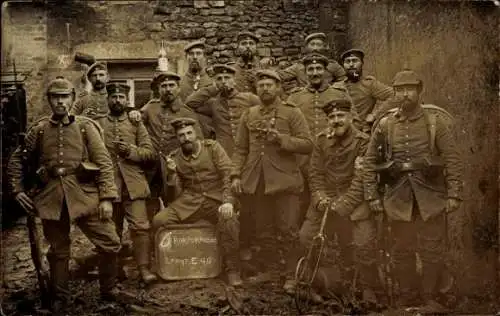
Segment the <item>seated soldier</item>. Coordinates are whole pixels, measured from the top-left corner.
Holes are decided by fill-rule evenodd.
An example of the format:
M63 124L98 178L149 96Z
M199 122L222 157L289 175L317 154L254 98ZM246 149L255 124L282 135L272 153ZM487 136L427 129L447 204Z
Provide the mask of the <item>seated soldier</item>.
M153 227L156 231L161 226L172 224L189 224L204 220L215 224L221 245L228 282L231 286L237 286L242 284L239 267L239 222L233 206L234 200L230 187L230 177L231 163L230 159L220 144L213 140L200 140L194 127L196 121L189 118L178 118L171 122L180 144L180 148L176 149L167 157L161 157L166 160L166 177L165 181L174 198L172 203L157 214L153 220Z

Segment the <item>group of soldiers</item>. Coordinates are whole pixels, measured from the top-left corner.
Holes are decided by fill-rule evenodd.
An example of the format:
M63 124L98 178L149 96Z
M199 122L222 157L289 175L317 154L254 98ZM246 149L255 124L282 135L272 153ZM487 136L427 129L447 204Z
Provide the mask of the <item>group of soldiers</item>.
M324 212L329 212L325 229L330 244L334 244L339 255L322 260L319 276L323 277L315 291L318 301L327 294L331 270L339 271L341 280L356 283L363 301L377 303L380 284L377 271L377 218L386 218L382 225L392 228L391 255L398 287L399 304L413 304L417 294L428 304L435 305L440 276L445 268L446 213L458 209L462 196L462 164L450 127L435 111L439 107L421 104L422 82L415 72L406 69L396 74L391 87L363 73L364 52L355 48L341 54L340 63L325 56L329 50L324 33L314 33L305 38L305 57L286 69L272 69L257 57L258 36L250 32L241 32L238 37L237 60L207 66L204 42L196 41L184 47L189 70L183 75L162 71L155 74L151 84L153 98L138 110L128 107L130 86L110 80L105 63L97 62L86 71L93 90L76 100L75 87L61 76L48 83L47 95L53 114L36 121L28 131L23 144L12 155L8 168L13 194L26 211L41 218L44 234L50 246L47 256L50 264L53 310L64 308L70 294L68 289L70 249L69 226L75 222L95 246L98 254L101 298L114 300L124 220L129 224L134 256L142 280L148 284L156 280L150 254L154 231L169 224L195 223L205 219L216 226L222 250L227 281L232 286L241 286L241 262L255 262L261 272L279 263L285 279L283 289L292 295L297 285L294 274L298 258L304 253L319 229ZM416 283L416 261L421 267L421 276Z

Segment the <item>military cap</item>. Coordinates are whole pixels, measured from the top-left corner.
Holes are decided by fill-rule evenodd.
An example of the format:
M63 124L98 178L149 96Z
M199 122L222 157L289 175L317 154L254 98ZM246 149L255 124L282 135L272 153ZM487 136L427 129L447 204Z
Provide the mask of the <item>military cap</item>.
M269 78L273 79L278 82L281 82L281 78L279 74L275 71L270 69L261 69L263 70L259 70L256 72L257 80L260 80Z
M313 39L317 39L316 38L320 39L324 41L326 41L326 37L325 33L319 32L318 33L314 33L310 34L305 38L305 42L306 44Z
M328 101L323 107L323 110L327 116L331 114L332 112L337 111L341 111L350 112L351 110L351 102L347 99L336 99Z
M75 90L73 84L68 80L61 76L58 76L53 80L49 82L47 89L47 94L70 94L75 93Z
M350 56L355 56L361 59L362 62L363 60L365 55L363 51L360 49L349 49L341 54L341 59L342 61L346 58Z
M116 93L122 93L126 95L130 92L130 86L124 83L118 82L111 82L106 85L106 89L109 96L110 95Z
M90 77L93 72L98 69L104 70L107 71L107 67L106 63L102 62L96 62L90 66L86 73L87 77Z
M188 44L184 47L184 51L187 53L193 48L199 47L203 49L205 49L205 42L201 40L197 40L199 41L195 41Z
M159 72L154 76L150 86L152 90L153 90L157 89L158 85L162 82L169 79L172 80L179 81L181 80L181 76L173 72Z
M196 122L194 119L186 117L180 117L175 119L170 122L171 126L176 130L183 128L187 126L192 126L196 124Z
M402 71L398 72L395 76L393 80L393 86L410 85L422 85L422 81L415 72L409 69L406 68Z
M215 74L228 73L236 74L236 69L232 67L225 64L216 64L212 66L212 67Z
M310 64L314 64L318 63L322 64L326 67L329 63L329 62L328 58L323 55L317 53L313 53L306 56L302 59L302 63L306 66Z
M259 37L255 34L251 32L247 31L243 31L239 33L238 34L237 38L238 42L240 41L244 38L249 37L253 39L258 43L260 41Z

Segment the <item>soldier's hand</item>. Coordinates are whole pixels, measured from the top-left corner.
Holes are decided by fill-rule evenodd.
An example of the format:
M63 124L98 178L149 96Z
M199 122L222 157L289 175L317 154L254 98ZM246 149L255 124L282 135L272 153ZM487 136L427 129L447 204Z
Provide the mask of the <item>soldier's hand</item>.
M104 221L112 218L113 210L113 206L111 201L107 200L101 200L98 207L99 213L99 219Z
M26 212L31 216L35 216L37 215L35 209L34 203L30 197L24 192L19 192L15 197L15 199Z
M449 198L447 199L446 212L448 213L456 211L460 206L461 205L461 201L457 199L453 198Z
M240 194L242 193L241 180L242 179L237 178L233 178L232 182L231 183L231 189L233 193Z
M330 206L331 200L328 198L323 198L318 202L316 207L318 211L323 212L327 210Z
M136 110L131 110L128 114L130 120L138 122L142 120L142 116L140 111Z
M131 145L127 143L119 141L115 141L114 144L115 142L116 149L119 155L123 157L127 157L130 155L131 149Z
M382 203L383 202L379 199L377 199L369 201L369 204L370 210L376 214L381 213L383 213L384 209Z
M278 130L274 128L269 128L267 131L267 140L270 142L274 143L281 144L282 138L282 137Z
M234 209L233 204L229 203L224 203L219 207L218 211L222 217L222 218L227 219L231 218L232 217L234 213Z
M166 159L166 168L167 173L171 174L176 172L176 168L177 168L175 161L171 157L167 156Z

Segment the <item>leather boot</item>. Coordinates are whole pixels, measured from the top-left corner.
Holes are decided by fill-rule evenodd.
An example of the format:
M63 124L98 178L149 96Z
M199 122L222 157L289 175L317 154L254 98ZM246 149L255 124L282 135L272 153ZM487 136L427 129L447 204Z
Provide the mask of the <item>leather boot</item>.
M150 256L150 240L149 236L146 231L144 234L132 234L133 247L134 255L142 281L147 284L157 281L157 276L149 270Z
M57 258L53 256L48 255L48 259L50 268L50 275L51 297L51 305L50 307L53 313L56 314L62 312L68 306L71 295L69 289L69 258Z
M101 299L109 301L115 301L116 297L117 267L117 254L113 253L100 253L99 268L99 280Z

